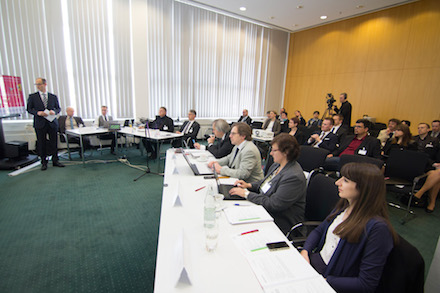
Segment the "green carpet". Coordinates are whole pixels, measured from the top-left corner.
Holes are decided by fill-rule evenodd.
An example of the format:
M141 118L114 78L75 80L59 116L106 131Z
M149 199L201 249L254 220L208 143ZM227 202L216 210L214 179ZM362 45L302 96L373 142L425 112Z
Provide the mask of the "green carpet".
M142 171L131 168L118 162L104 164L88 164L85 169L80 165L70 165L65 168L55 168L50 165L47 171L43 172L38 169L15 177L8 177L8 171L0 171L0 292L153 292L155 266L163 177L149 173L134 183L133 179L142 174ZM440 231L440 205L433 214L426 214L421 208L416 208L417 217L402 226L399 221L403 213L393 208L389 209L392 222L398 233L419 249L425 260L427 274ZM145 157L141 157L138 150L132 149L125 153L131 163L145 166ZM104 156L96 152L86 159L111 160L117 158L104 151ZM155 171L156 165L150 167ZM395 199L389 195L389 200Z
M107 164L76 165L63 168L55 168L50 165L46 172L38 170L14 177L7 177L7 171L0 171L1 194L0 200L0 292L153 292L153 286L163 177L157 175L149 174L133 183L133 179L143 173L116 162ZM140 158L138 149L129 153L130 162L145 165L145 158ZM102 156L95 152L93 158L114 160L115 156L107 155Z

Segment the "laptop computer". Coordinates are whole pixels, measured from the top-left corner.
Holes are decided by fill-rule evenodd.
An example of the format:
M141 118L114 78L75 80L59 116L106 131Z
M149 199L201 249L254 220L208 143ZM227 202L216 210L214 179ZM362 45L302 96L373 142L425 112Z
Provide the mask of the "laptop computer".
M108 127L109 131L117 131L121 129L121 127L118 121L109 121Z
M232 188L237 187L231 184L221 184L217 173L215 169L215 167L213 171L214 173L214 177L216 181L218 189L218 192L224 196L224 200L244 200L246 199L237 195L230 195L229 192Z
M213 171L209 168L208 167L206 163L202 163L198 164L196 163L192 163L189 158L189 157L191 154L187 152L186 152L182 149L181 153L182 151L183 156L191 169L196 176L213 175Z

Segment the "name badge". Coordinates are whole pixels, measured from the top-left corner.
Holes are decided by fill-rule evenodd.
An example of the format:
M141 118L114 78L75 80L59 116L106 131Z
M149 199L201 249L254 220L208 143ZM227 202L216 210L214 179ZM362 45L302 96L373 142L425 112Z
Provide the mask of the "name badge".
M358 151L359 156L360 155L364 155L364 157L367 153L367 150L366 149L362 149Z
M271 185L269 182L267 183L265 183L261 188L261 189L263 192L264 193L265 193L270 189Z
M165 130L168 130L168 127L166 125L162 128Z

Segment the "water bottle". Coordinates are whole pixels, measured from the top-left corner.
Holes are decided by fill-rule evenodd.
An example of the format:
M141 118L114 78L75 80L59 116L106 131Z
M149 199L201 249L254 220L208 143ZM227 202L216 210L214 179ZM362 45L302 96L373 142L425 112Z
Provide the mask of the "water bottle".
M215 226L216 217L215 213L216 209L216 204L214 196L214 194L212 186L211 185L208 189L205 199L204 206L204 227L209 229Z

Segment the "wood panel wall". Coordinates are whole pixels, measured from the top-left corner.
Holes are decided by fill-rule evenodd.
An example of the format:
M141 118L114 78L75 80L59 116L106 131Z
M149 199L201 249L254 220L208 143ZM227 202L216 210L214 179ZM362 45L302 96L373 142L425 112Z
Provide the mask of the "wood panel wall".
M325 93L334 93L339 107L339 94L347 91L349 100L353 106L352 122L366 114L376 118L380 122L386 122L393 117L412 121L411 130L415 134L418 122L429 122L440 117L440 0L422 0L416 2L292 34L290 42L284 106L291 117L296 109L300 109L305 118L310 118L314 110L319 110L322 114L326 107Z

